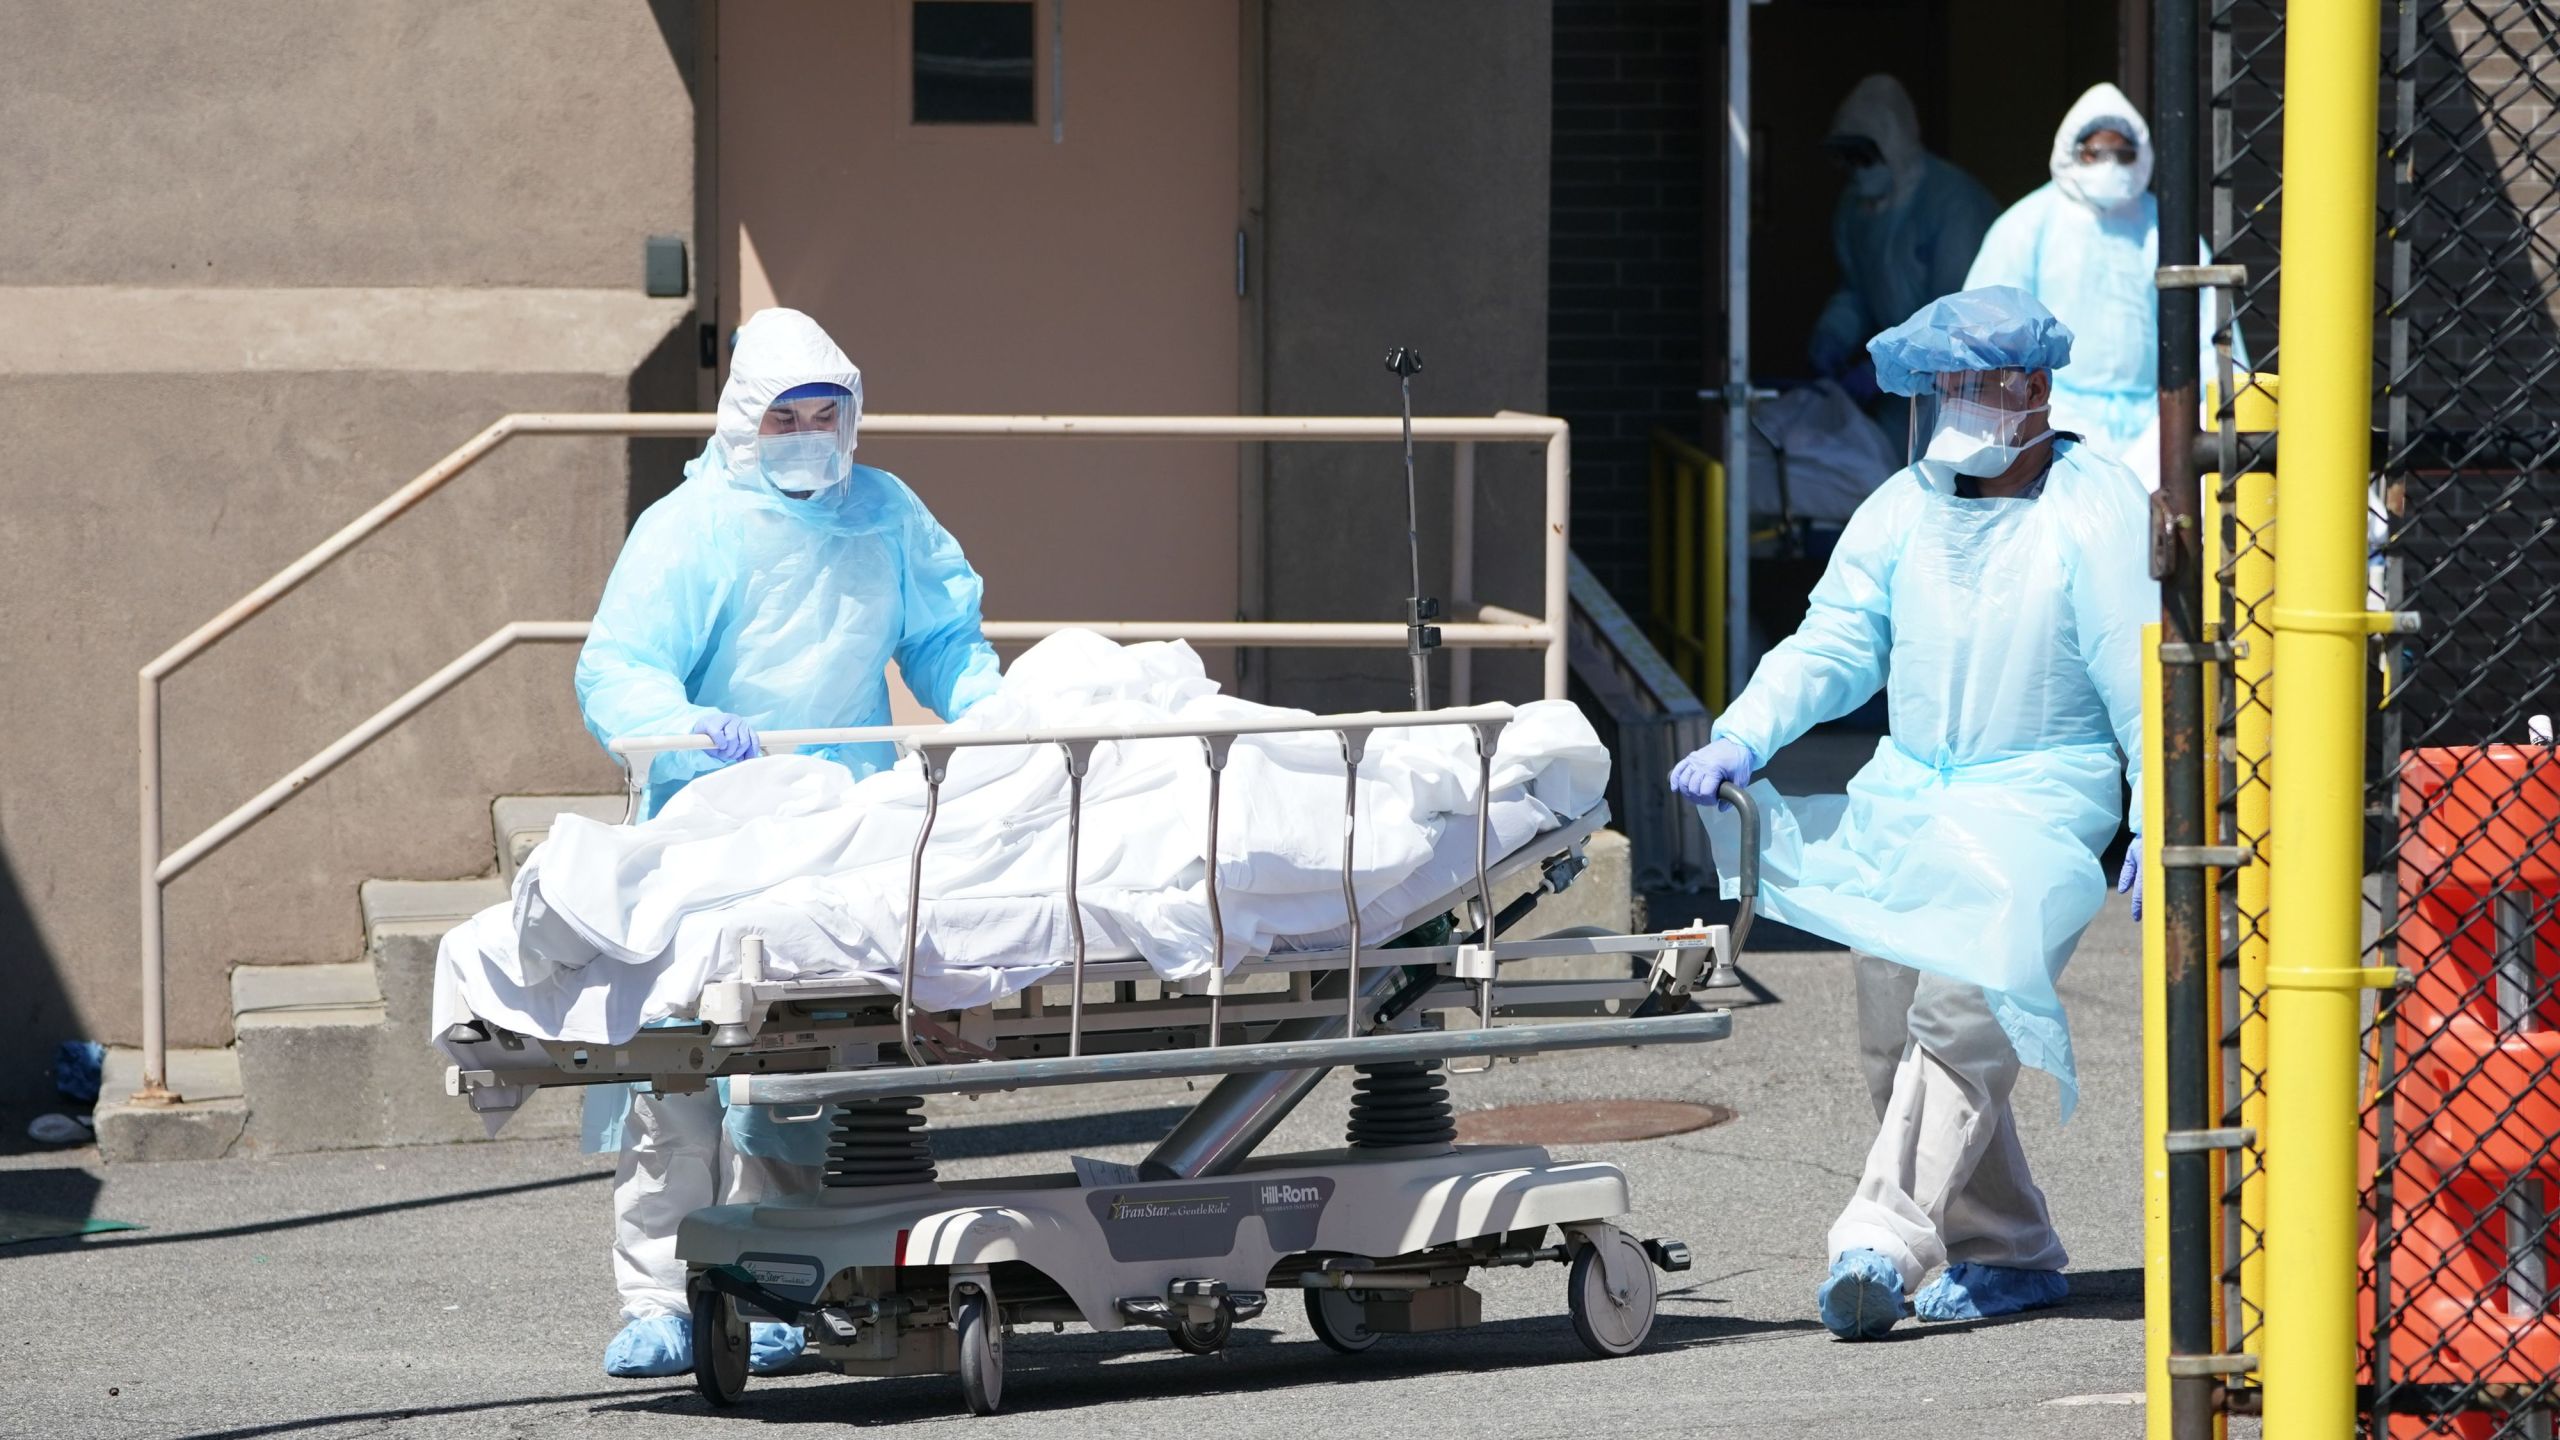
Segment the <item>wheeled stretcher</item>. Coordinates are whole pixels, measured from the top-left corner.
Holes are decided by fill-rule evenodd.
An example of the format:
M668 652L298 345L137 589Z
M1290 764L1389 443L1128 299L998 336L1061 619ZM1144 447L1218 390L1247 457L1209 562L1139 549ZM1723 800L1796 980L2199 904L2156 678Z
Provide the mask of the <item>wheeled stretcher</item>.
M1161 1327L1180 1349L1207 1354L1281 1289L1299 1289L1315 1334L1337 1352L1364 1351L1386 1334L1461 1328L1481 1318L1472 1272L1491 1267L1562 1265L1575 1333L1597 1354L1624 1355L1644 1343L1655 1314L1655 1271L1687 1268L1683 1244L1631 1236L1612 1223L1633 1208L1624 1172L1604 1162L1559 1163L1534 1146L1459 1146L1441 1067L1539 1052L1714 1040L1730 1034L1730 1012L1695 1009L1690 993L1731 983L1756 893L1757 818L1744 791L1727 787L1745 822L1742 905L1732 923L1656 933L1502 939L1582 870L1584 845L1608 817L1598 804L1500 855L1489 854L1491 757L1510 707L1011 733L906 728L768 733L769 747L890 739L921 761L927 800L909 868L901 971L772 980L751 934L688 1024L640 1030L622 1045L573 1045L517 1034L477 1017L446 1028L452 1088L482 1110L511 1110L537 1087L642 1081L670 1093L725 1080L731 1102L786 1107L786 1119L830 1127L823 1185L810 1195L699 1211L683 1223L699 1388L715 1405L737 1402L747 1379L746 1322L769 1316L804 1326L817 1359L846 1375L956 1374L972 1412L1000 1407L1007 1331L1038 1323ZM1132 740L1196 739L1208 769L1207 854L1218 855L1220 774L1242 736L1331 730L1344 753L1346 945L1255 954L1191 980L1165 980L1138 957L1088 953L1079 917L1072 954L1006 1001L933 1014L914 1006L923 858L952 754L977 745L1057 745L1070 783L1067 900L1072 917L1083 779L1096 746ZM1136 1168L971 1181L937 1179L921 1097L1093 1082L1221 1076ZM1474 875L1387 925L1385 944L1367 944L1352 877L1360 756L1375 731L1437 724L1472 728L1480 761ZM1264 1157L1256 1147L1339 1065L1358 1071L1342 1148ZM1505 965L1571 956L1626 957L1625 979L1512 979ZM708 743L691 736L617 741L636 795L654 754ZM1534 875L1524 894L1497 912L1492 896ZM1206 877L1214 933L1219 904L1215 864Z

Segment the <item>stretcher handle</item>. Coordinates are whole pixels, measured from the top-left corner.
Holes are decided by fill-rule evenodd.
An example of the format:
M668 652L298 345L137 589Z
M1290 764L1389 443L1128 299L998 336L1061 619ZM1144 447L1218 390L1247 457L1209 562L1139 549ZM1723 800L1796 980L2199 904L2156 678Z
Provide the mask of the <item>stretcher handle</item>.
M1755 915L1757 895L1759 891L1762 829L1760 807L1746 788L1727 780L1719 787L1718 798L1732 806L1737 815L1740 830L1739 855L1736 860L1739 906L1731 926L1732 945L1736 954L1742 950Z

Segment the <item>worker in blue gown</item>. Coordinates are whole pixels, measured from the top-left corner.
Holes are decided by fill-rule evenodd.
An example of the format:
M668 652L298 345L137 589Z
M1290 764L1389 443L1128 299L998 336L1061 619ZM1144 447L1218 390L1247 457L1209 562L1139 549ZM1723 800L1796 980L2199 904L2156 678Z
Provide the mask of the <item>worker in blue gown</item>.
M612 571L575 675L583 716L596 738L701 734L707 748L656 755L644 780L649 815L693 778L759 754L758 729L861 727L890 723L889 662L920 701L953 720L997 688L999 661L981 632L982 584L954 539L895 475L853 462L862 398L860 371L812 319L790 309L764 309L740 329L712 437L678 488L639 517ZM590 1089L586 1131L590 1149L616 1151L614 1257L624 1325L606 1350L605 1369L618 1377L668 1376L691 1369L692 1342L685 1267L674 1252L678 1222L694 1209L816 1188L829 1126L778 1115L768 1106L727 1107L718 1085L694 1095L657 1095L615 1085ZM805 1344L798 1327L763 1322L750 1330L750 1368L766 1374L792 1363ZM892 747L876 744L815 749L862 775L894 762Z
M1712 742L1674 767L1673 789L1699 803L1728 875L1737 826L1715 797L1726 782L1747 785L1766 813L1760 906L1769 917L1842 943L1855 952L1856 1023L1865 1076L1881 1125L1854 1193L1829 1233L1830 1273L1816 1295L1823 1323L1846 1339L1877 1337L1912 1310L1930 1320L2003 1314L2062 1299L2067 1255L2029 1170L2009 1101L2022 1066L2056 1076L2066 1118L2078 1095L2069 1031L2055 984L2108 888L2098 855L2117 834L2130 781L2136 842L2117 887L2138 881L2141 731L2140 632L2159 610L2146 565L2145 495L2129 471L2048 420L2058 373L2074 360L2072 332L2023 291L1995 286L1934 300L1868 345L1883 389L1916 399L1920 452L1855 511L1795 633L1769 651L1743 692L1712 724ZM1841 796L1783 797L1751 774L1812 727L1848 714L1883 690L1890 730Z

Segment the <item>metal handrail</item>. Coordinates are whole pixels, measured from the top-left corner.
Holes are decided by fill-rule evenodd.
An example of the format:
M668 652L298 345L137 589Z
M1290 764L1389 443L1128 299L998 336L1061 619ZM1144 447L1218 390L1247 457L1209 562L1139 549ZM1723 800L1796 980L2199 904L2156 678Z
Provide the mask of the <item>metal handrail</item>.
M182 1099L167 1087L164 885L512 644L572 637L532 632L563 622L523 622L507 627L288 775L173 855L164 854L161 682L517 436L690 437L712 433L713 414L526 413L503 416L143 666L138 673L138 822L143 1076L133 1102L168 1105ZM1543 693L1558 699L1567 685L1569 429L1561 419L1507 413L1494 417L1415 419L1414 438L1456 444L1461 474L1472 481L1475 443L1537 443L1544 449L1543 618L1482 607L1474 621L1441 626L1444 643L1453 647L1525 648L1543 651ZM952 415L874 415L862 427L875 436L930 438L1026 436L1233 441L1399 441L1404 431L1392 417ZM1403 623L1222 622L1085 622L1077 625L1125 642L1184 638L1198 643L1303 647L1403 648L1409 638ZM1069 622L989 622L982 628L991 642L1028 642L1069 626ZM1460 514L1459 536L1472 540L1472 513Z

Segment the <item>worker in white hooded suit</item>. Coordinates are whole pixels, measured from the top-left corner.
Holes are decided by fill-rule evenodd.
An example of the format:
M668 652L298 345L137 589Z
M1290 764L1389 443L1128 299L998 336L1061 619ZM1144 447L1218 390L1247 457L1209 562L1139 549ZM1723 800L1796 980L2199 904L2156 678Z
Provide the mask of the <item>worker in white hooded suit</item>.
M2128 465L2149 489L2157 489L2159 220L2157 199L2148 190L2155 157L2147 124L2127 97L2113 84L2091 86L2068 110L2053 138L2049 182L2028 194L1994 221L1965 279L1965 288L2010 285L2033 295L2073 333L2072 363L2055 375L2051 422L2056 430L2080 433L2096 451ZM2208 291L2202 314L2201 375L2210 381L2217 369L2211 346L2214 308Z
M925 705L953 720L998 688L999 661L981 632L981 583L953 538L895 475L853 462L861 405L861 373L813 320L793 310L766 309L741 327L710 443L687 468L685 483L641 515L612 571L575 676L583 716L600 743L620 737L702 734L707 748L658 754L647 777L647 812L654 816L693 777L758 755L758 729L865 727L890 723L887 664ZM616 1152L614 1264L625 1323L604 1356L607 1373L632 1377L683 1374L693 1363L685 1264L675 1254L678 1223L693 1210L816 1187L830 1127L753 1106L728 1106L718 1084L698 1094L654 1095L606 1085L589 1090L589 1148ZM791 1363L805 1344L798 1327L762 1322L751 1329L750 1368L765 1374ZM894 762L888 745L813 748L861 776Z

